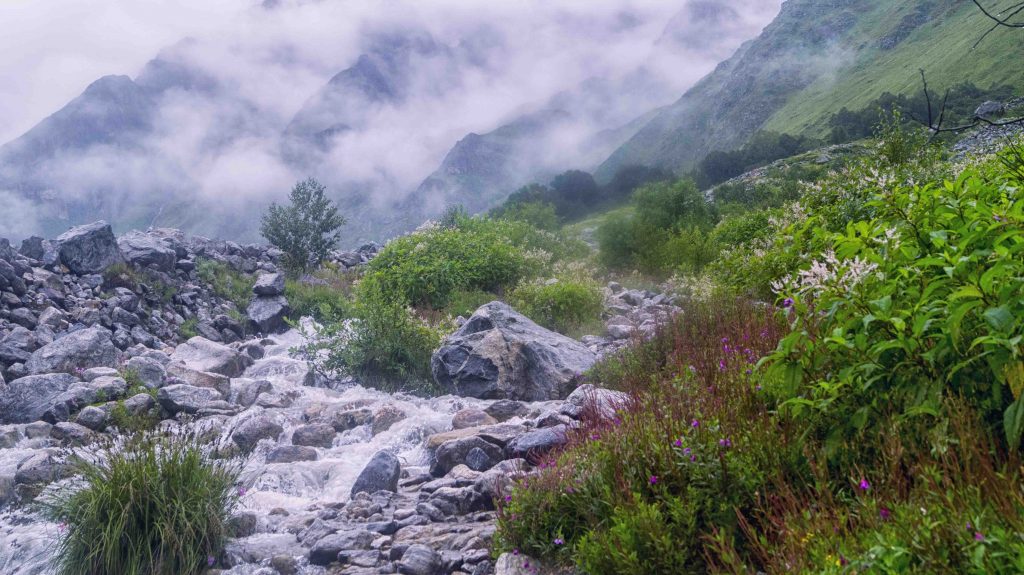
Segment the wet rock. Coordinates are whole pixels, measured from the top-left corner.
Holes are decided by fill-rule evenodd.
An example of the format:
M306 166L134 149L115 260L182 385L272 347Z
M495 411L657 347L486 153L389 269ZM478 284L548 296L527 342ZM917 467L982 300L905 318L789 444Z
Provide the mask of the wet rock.
M398 572L403 575L444 575L442 560L439 554L432 549L424 545L416 544L409 546L406 550L398 564Z
M335 430L339 432L343 432L372 422L373 418L373 414L370 409L362 408L361 409L347 410L330 414L330 423Z
M320 423L298 426L293 432L292 439L293 445L329 448L332 446L336 431L331 425Z
M373 493L383 490L394 492L398 491L398 482L401 472L401 466L397 457L392 453L385 451L379 451L374 455L361 472L353 485L351 492L353 496L359 492Z
M276 447L267 454L266 459L266 463L291 463L301 461L314 461L318 459L317 451L313 447L290 445Z
M540 429L523 434L510 442L506 447L506 454L511 458L530 456L536 458L557 447L564 445L567 441L566 433L567 428L563 425Z
M276 570L281 575L297 575L299 568L298 561L293 557L285 555L277 555L270 559L270 566Z
M255 379L267 379L272 381L276 379L284 379L299 382L306 386L315 386L316 378L315 374L308 362L283 356L271 356L256 361L246 372L246 376Z
M261 296L253 299L247 308L246 314L253 330L259 333L266 334L280 333L288 329L286 319L290 312L290 308L284 296Z
M231 381L229 377L221 374L193 369L178 362L171 362L166 367L166 373L190 385L197 387L205 387L217 390L223 396L229 396L231 389Z
M439 446L435 453L435 460L430 470L431 474L437 477L445 475L457 465L465 463L467 455L475 448L482 450L492 461L499 461L504 459L501 448L477 436L473 436L447 441Z
M224 401L221 393L211 388L193 386L186 384L173 384L161 388L158 393L157 400L162 408L173 414L181 412L189 414L194 414L204 409L224 407L231 407L228 403Z
M539 401L563 398L569 393L577 377L593 365L597 356L581 343L541 327L502 302L492 302L481 307L432 357L432 372L439 385L460 395L489 399L515 399Z
M45 437L49 437L52 428L52 424L42 421L36 421L25 426L24 432L26 437L30 439L36 439Z
M337 561L339 553L344 551L369 549L374 539L374 535L364 529L354 529L346 531L330 534L317 541L309 551L309 562L314 565L326 566Z
M78 369L85 369L95 367L108 367L116 364L118 351L111 340L110 332L100 327L93 327L69 333L33 352L25 366L31 374L54 373L61 372L70 373Z
M100 431L106 427L108 416L107 412L98 407L92 406L87 406L80 411L75 419L75 423L83 426L93 431Z
M235 442L244 453L251 452L258 442L264 439L276 439L283 431L282 426L274 421L269 416L256 416L247 420L238 426L231 435L231 439Z
M152 267L167 274L174 271L177 260L176 252L159 238L148 234L136 231L131 231L118 238L117 245L127 261L141 268Z
M92 441L94 434L88 427L67 421L56 423L51 430L51 437L62 442L75 445L83 445Z
M396 423L406 419L407 415L404 411L391 403L380 408L374 412L371 429L372 434L375 436L388 430Z
M492 467L496 462L483 450L478 447L475 447L466 454L465 463L470 469L477 471L484 471Z
M52 406L59 396L68 390L78 380L73 376L64 373L52 374L33 375L17 379L0 388L0 423L28 423L41 419L45 412Z
M452 425L453 429L461 429L486 425L496 424L498 420L482 410L470 408L461 410L454 415L452 421Z
M228 521L228 526L230 534L234 537L247 537L254 534L256 531L258 520L256 513L249 511L241 511L233 514Z
M237 378L231 380L231 400L236 403L244 407L248 407L254 404L261 395L272 391L273 387L270 382L262 379L257 380L246 378Z
M280 273L267 273L260 274L253 288L253 293L258 296L278 296L284 294L285 286L285 276Z
M227 346L209 340L200 336L196 336L188 340L185 344L179 345L171 356L171 360L180 361L191 369L223 375L229 378L241 376L247 367L252 364L252 359Z
M62 467L58 464L49 451L43 450L32 454L18 464L14 478L15 484L24 485L46 484L56 480L62 475Z
M77 275L100 273L112 265L123 261L123 259L110 225L103 221L99 221L95 223L74 227L62 234L55 239L56 249L60 262Z
M614 417L616 411L627 406L629 401L629 396L625 393L597 387L591 384L584 384L575 389L566 399L567 403L582 409L590 405L595 407L603 417L609 418Z
M147 357L139 356L130 359L125 365L126 369L132 371L138 377L142 384L151 389L157 389L163 386L164 380L166 373L163 365L155 360Z

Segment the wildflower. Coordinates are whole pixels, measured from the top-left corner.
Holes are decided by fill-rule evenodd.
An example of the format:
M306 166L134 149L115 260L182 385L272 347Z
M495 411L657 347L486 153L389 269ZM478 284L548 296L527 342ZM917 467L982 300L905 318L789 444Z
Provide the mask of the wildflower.
M652 486L653 485L657 484L658 480L658 477L655 475L651 475L649 479L649 482Z
M728 343L729 340L728 337L724 337L721 339L721 343L725 344Z
M696 456L695 455L691 455L690 457L690 461L693 462L697 461L696 460Z
M215 563L215 559L212 555L207 557L207 563L208 567L212 567Z
M564 545L564 540L560 538L557 538L553 540L554 545L559 546Z
M719 361L719 367L720 371L725 371L727 367L726 364L725 360L724 359Z
M752 370L751 369L748 369L744 371L746 375L750 375L752 374Z
M676 439L673 443L674 446L677 447L682 447L682 440L680 439Z
M690 449L692 448L686 447L688 448L684 448L683 451L684 455L690 455L692 450Z
M867 492L866 491L870 490L871 486L869 482L865 479L861 479L860 483L859 484L859 488L863 491Z
M886 507L881 507L879 511L880 518L884 521L888 521L891 516L891 511Z
M993 219L998 222L1002 222L1003 220L1003 218L998 215L993 215Z
M514 548L516 549L513 549L513 555L519 555L520 552L519 552L518 548Z
M700 425L699 421L695 419L694 418L691 422L691 427L694 428L698 428Z
M783 300L782 307L785 308L789 308L793 306L795 302L793 298L788 297Z
M984 541L985 537L985 536L980 532L975 531L974 536L975 541Z
M598 433L594 433L590 436L591 440L595 440L595 441L600 439L600 434Z
M511 503L512 501L512 496L510 495L506 495L504 498L505 502L507 503Z
M726 448L731 447L731 440L727 438L724 438L719 440L719 445Z
M692 374L696 374L697 371L696 368L692 365L689 366L689 370Z
M238 495L239 497L243 497L247 494L247 489L243 486L238 488Z
M67 523L62 521L58 524L58 528L59 532L64 533L67 529Z

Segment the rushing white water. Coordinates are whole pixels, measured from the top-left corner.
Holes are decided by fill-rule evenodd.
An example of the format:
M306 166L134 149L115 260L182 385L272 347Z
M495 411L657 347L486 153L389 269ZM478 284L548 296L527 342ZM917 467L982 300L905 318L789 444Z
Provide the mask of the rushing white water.
M221 446L229 446L231 433L242 423L252 417L263 415L273 418L285 431L275 440L263 440L245 457L240 482L245 491L239 509L254 512L263 524L272 511L300 514L318 503L347 502L352 485L367 462L378 450L388 450L397 455L405 467L427 465L427 454L423 447L426 436L451 429L452 415L460 409L483 405L475 399L452 396L421 398L405 394L390 394L356 385L337 390L305 386L296 371L297 361L288 359L289 349L303 342L299 332L292 331L273 338L273 343L265 347L265 357L249 368L244 376L270 380L275 392L291 399L289 407L269 408L254 406L228 418L211 417L184 424L172 424L199 430L216 426ZM336 435L331 448L317 448L317 461L267 464L265 455L276 446L290 444L293 429L305 423L304 412L323 407L367 408L375 412L383 408L404 414L402 419L375 435L367 424ZM61 526L44 520L30 504L0 513L0 575L38 575L52 572L51 560L53 548L61 534ZM18 463L38 450L44 444L42 439L22 439L13 447L0 450L0 481L13 476ZM279 547L286 553L295 547L294 533L265 532L246 538L245 545ZM235 575L257 575L260 565L246 562L244 553L238 552L229 560L235 566L226 572ZM307 575L322 573L322 568L302 565L300 572Z

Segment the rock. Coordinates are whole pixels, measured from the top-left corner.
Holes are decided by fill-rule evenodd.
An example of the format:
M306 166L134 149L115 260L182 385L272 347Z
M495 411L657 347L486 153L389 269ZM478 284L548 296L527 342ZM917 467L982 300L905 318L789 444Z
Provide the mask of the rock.
M106 427L108 416L107 412L98 407L92 406L85 406L78 414L75 420L76 423L85 427L93 431L100 431Z
M420 544L413 544L408 547L402 557L398 564L398 572L403 575L443 575L447 572L442 569L442 560L439 554L427 546Z
M94 434L89 428L79 424L65 421L55 424L51 430L51 437L62 442L77 445L83 445L91 441Z
M541 327L502 302L492 302L480 307L473 315L432 357L432 371L435 379L442 388L452 390L460 395L488 399L512 399L534 401L559 399L568 395L577 377L593 365L597 356L581 343Z
M190 414L194 414L203 409L208 409L214 406L230 406L223 399L222 394L215 389L204 387L198 387L185 384L173 384L161 388L158 393L157 400L163 408L172 414L182 412Z
M153 359L141 356L137 356L130 359L125 365L126 369L134 373L145 386L151 389L157 389L163 386L165 376L166 372L162 364Z
M50 243L43 238L38 236L32 236L23 240L19 249L19 253L24 256L36 260L42 260L46 252L44 245L44 243ZM4 258L9 260L12 258Z
M373 418L373 414L371 410L366 408L347 410L330 414L330 423L335 430L339 432L343 432L372 422Z
M140 393L122 401L125 409L129 415L136 416L142 415L150 411L156 404L155 399L147 393Z
M26 308L18 308L13 310L9 314L9 320L13 323L17 324L28 329L34 329L38 324L38 320L35 314Z
M486 425L490 425L498 423L495 418L483 411L478 409L469 408L461 410L454 415L452 421L452 429L461 429Z
M616 411L628 406L630 396L626 393L597 387L591 384L585 384L580 386L566 398L566 402L582 409L588 406L594 406L604 418L613 418Z
M326 566L338 560L339 552L353 550L365 550L369 548L375 538L373 534L363 529L355 529L347 531L334 533L321 538L313 545L309 553L309 562L314 565Z
M458 465L466 462L467 455L475 448L479 448L488 456L490 460L496 462L505 458L501 448L477 436L464 437L466 438L455 439L442 443L435 452L435 460L429 472L436 477L440 477L446 474Z
M974 113L974 117L977 118L989 119L1002 114L1005 112L1005 107L1002 103L993 101L985 101L977 107Z
M118 377L119 373L117 369L110 367L93 367L95 368L90 368L83 371L81 376L84 381L90 382L101 377Z
M249 511L240 511L231 515L228 520L228 527L230 535L234 537L247 537L252 535L256 532L258 521L256 513Z
M280 273L267 273L260 274L253 288L253 293L258 296L278 296L284 294L285 286L285 276Z
M564 445L567 441L566 433L568 429L563 424L552 427L544 428L526 433L512 440L506 447L506 453L510 458L527 457L525 456L538 457L557 447Z
M229 378L241 376L245 369L253 363L252 359L227 346L209 340L199 335L188 340L185 344L179 345L171 355L171 359L182 362L188 367L195 370L223 375Z
M336 431L331 425L322 423L315 423L298 427L293 431L292 440L292 445L328 448L332 446Z
M64 373L33 375L13 380L5 386L0 386L0 424L9 423L29 423L39 420L51 407L60 395L67 391L78 380L73 376Z
M528 556L521 554L504 553L498 557L495 566L494 575L536 575L536 569L537 561Z
M51 306L43 310L40 314L38 320L39 325L46 326L55 331L58 331L65 327L67 323L65 313L56 308Z
M256 379L279 380L286 380L291 382L300 381L306 386L314 386L316 382L316 375L308 362L279 355L257 360L246 372L246 376Z
M465 464L471 469L475 471L485 471L491 468L495 463L486 452L478 447L475 447L467 453L465 460Z
M117 244L126 260L142 269L152 266L156 269L165 273L173 273L177 260L176 252L159 238L137 231L131 231L118 238Z
M288 325L285 320L291 311L285 296L260 296L253 299L247 308L246 313L252 328L259 333L266 334L281 333L288 330Z
M110 225L103 221L99 221L91 224L74 227L57 237L55 241L57 253L61 263L77 275L100 273L112 265L123 261L123 259Z
M375 493L382 490L394 492L398 491L398 482L401 471L401 464L395 455L386 451L378 451L367 464L356 479L351 492L352 496L360 492Z
M25 436L30 439L37 439L47 437L49 437L52 428L52 424L42 421L35 421L25 426Z
M251 452L258 442L264 439L277 439L283 431L282 426L266 416L261 415L250 418L238 426L231 435L231 439L235 442L244 453Z
M297 575L299 568L298 562L294 557L283 555L277 555L270 559L270 566L276 570L281 575Z
M24 485L32 485L49 483L58 479L62 473L62 468L56 462L48 451L43 450L34 453L23 460L18 464L14 478L15 484Z
M65 372L70 373L78 369L85 369L95 367L107 367L116 364L118 352L111 339L109 331L99 327L93 327L69 333L33 352L25 366L29 373L35 374Z
M375 436L388 430L396 423L406 419L407 415L404 411L392 404L386 404L373 413L373 422L371 428L371 433Z
M267 393L273 391L273 386L269 381L263 380L255 380L247 378L237 378L230 380L231 388L231 400L239 405L243 407L249 407L255 403L261 394Z
M231 388L231 379L227 376L215 373L192 369L178 362L168 363L166 367L167 374L188 384L198 387L206 387L217 390L222 396L226 397L230 394Z
M289 463L301 461L314 461L318 459L318 455L316 449L306 446L286 445L275 448L268 453L266 457L266 463Z

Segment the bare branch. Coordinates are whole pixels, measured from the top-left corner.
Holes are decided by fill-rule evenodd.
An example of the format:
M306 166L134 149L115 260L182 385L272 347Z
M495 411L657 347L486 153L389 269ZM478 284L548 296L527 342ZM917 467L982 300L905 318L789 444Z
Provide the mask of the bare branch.
M983 14L996 23L996 27L1002 26L1012 28L1024 28L1024 22L1011 22L1011 19L1019 13L1024 6L1024 3L1019 3L1009 8L1015 10L1007 16L1002 18L994 14L984 7L979 0L972 0L973 2Z
M934 120L932 104L925 73L923 68L920 73L928 110L928 122L923 122L912 114L908 113L909 117L916 122L925 126L932 135L930 139L934 140L941 133L959 133L983 125L995 127L1002 127L1014 125L1024 125L1024 117L1014 118L996 121L991 120L976 115L970 123L951 127L944 127L948 99L950 92L948 88L944 96L938 120Z

